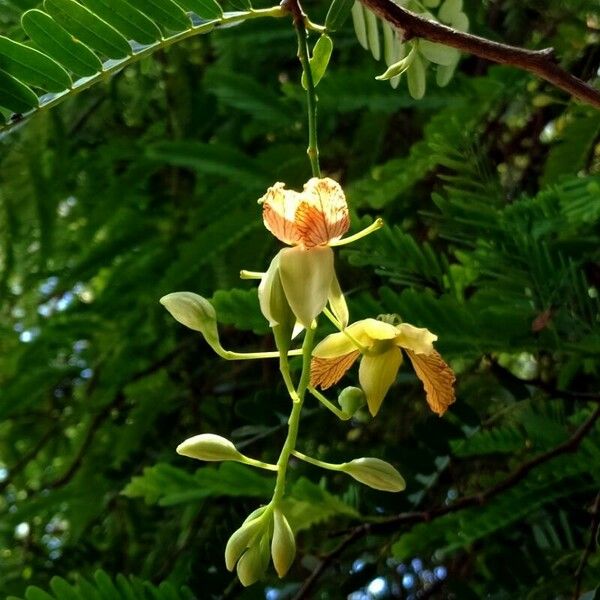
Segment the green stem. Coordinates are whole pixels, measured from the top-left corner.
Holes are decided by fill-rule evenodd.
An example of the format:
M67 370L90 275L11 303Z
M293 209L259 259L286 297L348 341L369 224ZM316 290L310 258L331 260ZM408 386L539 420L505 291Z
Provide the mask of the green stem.
M307 95L308 126L309 130L309 143L307 151L311 166L313 176L321 178L321 173L319 163L319 154L317 134L317 99L312 72L310 65L309 58L308 36L303 16L298 12L294 17L294 25L296 29L298 41L298 56L306 79Z
M322 394L312 386L308 386L308 391L317 399L329 410L333 413L341 420L345 421L350 419L352 416L345 413L337 407Z
M224 350L220 355L227 360L250 360L274 358L280 358L280 353L275 351L257 352L252 352L244 353ZM299 356L303 353L301 349L288 350L288 356Z
M276 506L281 502L285 489L286 474L290 456L294 450L297 438L300 418L304 397L308 386L310 377L311 355L314 343L315 329L310 329L306 331L304 342L302 347L303 355L303 364L301 377L297 388L291 395L293 403L292 410L288 422L288 433L279 457L277 464L278 471L273 498L271 502L271 506ZM286 358L282 363L284 370L288 362Z
M267 470L273 471L277 471L278 469L277 465L275 465L261 461L245 456L238 462L255 467Z
M338 464L330 463L318 460L308 456L298 451L295 450L291 453L298 458L306 462L315 466L329 470L338 471L342 470L346 463Z

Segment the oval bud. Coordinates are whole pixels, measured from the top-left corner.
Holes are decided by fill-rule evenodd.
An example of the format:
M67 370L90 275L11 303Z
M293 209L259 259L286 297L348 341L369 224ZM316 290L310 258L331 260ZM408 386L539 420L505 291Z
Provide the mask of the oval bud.
M241 557L237 564L237 574L240 581L244 587L248 587L260 579L264 574L268 566L268 532L265 532L262 536L251 545ZM265 547L267 549L267 553L265 557Z
M160 302L176 320L191 329L202 333L208 344L219 354L224 352L220 344L217 326L216 312L211 304L208 300L197 294L189 292L175 292L162 297Z
M273 536L271 546L271 554L275 570L281 579L288 571L294 559L296 551L296 547L294 535L288 522L284 514L279 510L274 510L274 523Z
M281 280L280 271L280 254L277 254L273 259L266 273L261 279L258 290L259 302L261 311L273 329L279 349L284 352L288 350L292 339L292 333L296 320L286 297Z
M380 459L368 457L353 460L340 466L340 470L348 474L358 481L372 488L383 491L396 492L403 491L406 486L404 479L396 469L388 463Z
M176 450L178 454L195 459L206 461L225 461L229 460L238 461L243 460L243 456L235 447L232 442L223 437L213 434L201 434L188 439L181 443Z
M225 558L226 568L231 572L240 558L247 548L253 544L257 536L261 534L268 525L268 520L261 518L266 509L266 507L261 507L249 515L240 528L232 534L227 543L225 551Z
M338 402L343 412L347 415L351 416L355 414L360 408L366 404L366 397L362 389L350 386L345 388L344 388L338 397Z

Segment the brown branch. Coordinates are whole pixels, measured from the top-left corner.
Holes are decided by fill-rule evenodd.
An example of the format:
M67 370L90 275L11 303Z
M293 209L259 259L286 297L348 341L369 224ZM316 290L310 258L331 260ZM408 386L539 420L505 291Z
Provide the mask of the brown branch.
M566 441L524 463L503 480L482 492L466 496L450 505L444 505L425 511L417 511L401 513L387 520L375 523L364 523L352 529L349 534L335 549L325 556L305 581L293 600L301 600L312 597L310 592L319 578L329 567L350 545L369 534L391 534L405 526L431 521L442 516L460 511L464 509L483 505L496 496L519 483L535 468L563 454L576 451L584 438L592 429L595 423L600 416L600 407L597 407L586 421L580 425Z
M600 109L600 90L596 89L584 81L568 73L559 66L554 58L553 49L529 50L496 42L474 35L458 31L440 23L426 19L399 6L391 0L360 0L363 5L399 30L406 40L417 37L440 43L500 64L510 65L534 74L583 102Z
M589 557L594 549L600 525L600 491L596 497L591 511L592 517L590 528L590 538L582 555L577 569L575 573L575 590L573 596L573 600L579 600L583 578L583 573Z

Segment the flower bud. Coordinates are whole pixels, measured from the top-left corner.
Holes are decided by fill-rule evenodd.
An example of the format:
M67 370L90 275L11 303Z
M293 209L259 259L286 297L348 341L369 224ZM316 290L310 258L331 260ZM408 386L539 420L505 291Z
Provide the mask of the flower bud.
M260 307L263 314L268 321L273 330L279 350L284 351L288 351L292 337L292 332L296 320L286 297L281 280L280 271L280 254L277 254L272 261L265 275L263 276L259 285L258 292Z
M253 511L244 522L241 527L232 534L227 543L225 551L225 558L226 568L231 572L240 558L249 546L253 545L255 540L268 526L268 519L261 518L267 507L265 506Z
M243 456L235 447L232 442L223 437L212 434L201 434L188 439L181 443L176 450L178 454L195 459L206 461L225 461L229 460L238 461L243 460Z
M366 397L362 389L350 386L345 388L344 388L338 397L338 402L343 412L347 415L351 416L355 414L362 406L366 404Z
M385 461L375 458L369 457L365 457L350 461L341 465L340 470L346 473L358 481L372 488L383 491L396 492L403 491L406 486L404 479L394 467Z
M175 292L162 297L160 302L178 322L193 330L201 332L208 344L219 354L224 352L220 344L215 310L208 300L194 293L188 292Z
M268 531L265 531L260 538L255 541L241 557L237 564L237 574L240 581L244 587L248 587L260 579L264 574L268 566L269 558L269 538Z
M273 536L271 546L271 554L275 570L281 579L288 571L294 559L296 551L296 547L294 535L288 522L284 514L279 510L274 510L274 523Z

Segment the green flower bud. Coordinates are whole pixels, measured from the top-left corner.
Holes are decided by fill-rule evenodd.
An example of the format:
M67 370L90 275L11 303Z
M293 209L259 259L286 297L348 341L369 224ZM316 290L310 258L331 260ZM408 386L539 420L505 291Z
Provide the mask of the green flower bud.
M232 442L223 437L212 434L201 434L188 439L181 443L176 450L178 454L195 459L206 461L224 461L228 460L239 461L243 461L243 456L235 447Z
M237 563L237 574L240 581L244 587L248 587L260 579L266 571L269 561L269 535L267 530L242 556Z
M355 414L362 406L366 404L366 397L362 389L350 386L343 389L338 398L338 402L343 412L347 415L351 416Z
M219 340L217 325L216 313L210 302L206 299L194 293L188 292L175 292L162 297L160 302L170 313L175 319L190 329L200 332L204 337L208 344L221 356L224 352Z
M260 307L263 314L268 321L276 338L278 348L285 353L289 349L292 337L292 333L296 320L285 294L281 280L280 271L280 254L277 254L272 261L265 275L263 276L259 285L258 292Z
M368 457L353 460L340 466L340 470L346 473L358 481L372 488L383 491L396 492L403 491L406 486L404 479L394 467L385 461L376 458Z
M288 522L284 514L279 510L274 510L274 523L273 536L271 546L271 554L275 570L281 579L288 571L294 559L296 551L296 547L294 535Z
M264 519L263 515L267 507L265 506L253 511L244 522L241 527L232 534L227 543L225 551L225 559L226 567L229 571L233 570L236 564L246 549L252 546L258 536L267 529L269 524L268 519Z

